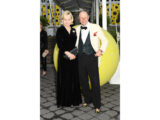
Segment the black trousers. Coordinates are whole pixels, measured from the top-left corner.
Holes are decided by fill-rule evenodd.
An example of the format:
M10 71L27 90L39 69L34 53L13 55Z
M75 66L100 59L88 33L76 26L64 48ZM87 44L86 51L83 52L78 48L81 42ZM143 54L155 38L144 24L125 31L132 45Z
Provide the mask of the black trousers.
M42 70L47 71L46 65L47 67L46 61L46 57L42 57L42 55L44 51L45 50L41 50L40 53L40 61L42 65Z
M84 99L86 103L94 102L93 103L94 107L96 108L100 108L101 104L100 87L99 75L98 64L98 57L95 57L95 55L91 55L81 54L83 55L78 55L78 60L79 74L79 78L80 84L82 88L82 91L84 95ZM89 88L89 81L88 76L90 77L91 85L91 91Z

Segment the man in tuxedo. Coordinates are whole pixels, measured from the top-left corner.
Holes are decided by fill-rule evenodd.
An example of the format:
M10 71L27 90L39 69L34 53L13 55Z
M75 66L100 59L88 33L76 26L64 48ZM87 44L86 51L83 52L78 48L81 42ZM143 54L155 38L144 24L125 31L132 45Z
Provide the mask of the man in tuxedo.
M83 107L87 106L90 102L93 102L93 104L96 110L96 113L99 113L100 111L101 102L100 89L99 73L98 64L99 57L104 53L107 47L108 43L108 42L104 35L100 26L95 24L90 23L88 20L89 20L89 16L87 12L88 11L81 11L79 14L79 18L81 25L76 28L77 37L76 46L78 49L78 55L79 73L79 78L82 89L84 96L84 101L85 101L82 105ZM90 77L91 85L91 90L89 89L88 76ZM100 44L101 41L101 46Z

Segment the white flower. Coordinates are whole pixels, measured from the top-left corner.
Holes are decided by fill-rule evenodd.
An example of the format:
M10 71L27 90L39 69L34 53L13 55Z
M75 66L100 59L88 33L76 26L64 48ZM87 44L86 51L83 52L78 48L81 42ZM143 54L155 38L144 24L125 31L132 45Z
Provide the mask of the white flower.
M72 30L73 33L75 33L75 30Z

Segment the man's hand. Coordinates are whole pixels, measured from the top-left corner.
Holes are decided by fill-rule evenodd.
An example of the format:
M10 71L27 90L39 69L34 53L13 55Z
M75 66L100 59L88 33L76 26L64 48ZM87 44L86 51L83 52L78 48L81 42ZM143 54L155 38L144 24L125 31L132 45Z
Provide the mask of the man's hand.
M102 50L99 49L96 53L95 56L98 57L102 55Z

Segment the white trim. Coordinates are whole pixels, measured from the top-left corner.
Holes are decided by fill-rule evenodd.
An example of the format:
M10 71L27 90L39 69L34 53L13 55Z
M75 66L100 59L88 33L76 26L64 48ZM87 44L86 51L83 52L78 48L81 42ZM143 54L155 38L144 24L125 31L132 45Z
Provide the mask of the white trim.
M108 0L110 1L106 3L109 4L109 16L111 19L111 5L112 1L110 0Z
M109 82L111 84L120 84L120 60L119 63L117 67L116 71L112 77Z
M53 5L52 0L49 0L50 12L50 26L53 26L52 21L52 9Z
M107 16L106 13L107 15L106 6L106 0L102 0L102 25L103 29L107 30Z
M99 0L96 0L96 24L100 25L99 24Z

